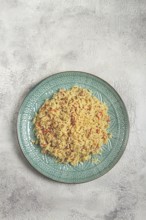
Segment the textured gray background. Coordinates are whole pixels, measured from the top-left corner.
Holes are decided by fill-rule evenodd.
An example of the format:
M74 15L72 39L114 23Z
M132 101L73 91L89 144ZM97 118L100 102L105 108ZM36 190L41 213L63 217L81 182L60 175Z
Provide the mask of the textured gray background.
M0 0L0 219L21 220L134 220L146 220L146 120L146 4L145 0L69 0L32 0L28 1L18 0ZM77 185L60 184L47 179L35 171L27 162L24 158L19 148L16 132L16 120L18 111L22 100L31 88L40 80L54 73L68 70L77 70L89 72L99 76L109 82L119 92L126 104L130 118L131 129L129 142L126 150L123 156L117 165L108 173L102 177L94 181L88 183Z

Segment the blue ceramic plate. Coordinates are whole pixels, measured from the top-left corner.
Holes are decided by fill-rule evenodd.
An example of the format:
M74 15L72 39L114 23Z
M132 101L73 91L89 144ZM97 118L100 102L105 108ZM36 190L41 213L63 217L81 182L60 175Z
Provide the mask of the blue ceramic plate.
M103 80L93 75L87 73L75 71L67 71L69 72L64 72L53 75L40 82L27 96L23 102L19 112L18 119L17 129L20 146L26 158L33 167L41 173L46 176L52 179L60 182L69 183L80 183L90 181L95 179L103 175L109 171L118 161L122 155L125 149L128 140L129 132L129 124L128 115L124 104L122 100L115 90L107 83ZM112 139L109 140L108 144L103 146L101 155L94 156L100 161L96 164L89 161L74 167L68 164L67 165L59 163L52 157L48 155L43 155L41 152L40 147L32 143L35 138L34 136L32 119L33 119L35 114L46 99L49 98L61 88L69 89L75 85L88 89L92 91L94 96L96 96L101 101L106 103L109 109L108 113L109 113L111 120L109 131L112 135Z

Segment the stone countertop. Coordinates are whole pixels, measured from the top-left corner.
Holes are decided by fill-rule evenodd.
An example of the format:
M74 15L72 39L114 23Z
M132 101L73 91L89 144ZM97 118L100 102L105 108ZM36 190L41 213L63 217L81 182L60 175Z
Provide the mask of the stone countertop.
M114 0L110 1L92 0L33 0L29 1L15 0L0 0L0 124L1 128L0 137L0 219L3 220L77 220L145 220L146 216L146 121L145 115L146 107L146 1L130 0ZM33 86L44 78L54 73L68 70L77 70L92 73L102 78L111 84L119 93L125 102L129 115L131 128L129 141L126 150L124 154L118 163L112 170L102 177L94 181L82 184L63 184L51 181L40 174L31 167L21 153L17 139L16 124L17 114L23 99Z

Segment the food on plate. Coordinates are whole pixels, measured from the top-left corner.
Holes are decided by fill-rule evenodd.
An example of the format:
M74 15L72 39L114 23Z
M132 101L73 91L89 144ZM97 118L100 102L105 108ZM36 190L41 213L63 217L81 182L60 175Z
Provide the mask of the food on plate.
M86 89L75 86L70 89L61 89L56 93L55 93L51 99L47 99L41 107L36 115L33 120L34 126L35 131L36 141L40 146L42 150L42 153L48 154L55 157L59 162L64 163L68 163L74 166L78 165L80 163L91 159L92 156L99 153L103 144L107 144L108 141L111 136L108 131L110 120L108 113L108 109L107 105L92 95L91 91Z

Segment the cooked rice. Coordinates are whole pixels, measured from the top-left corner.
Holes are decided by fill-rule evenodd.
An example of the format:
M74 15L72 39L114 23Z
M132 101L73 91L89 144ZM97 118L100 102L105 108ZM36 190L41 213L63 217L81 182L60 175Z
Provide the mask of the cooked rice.
M34 119L35 132L38 144L41 146L43 152L51 155L55 157L59 162L64 163L69 163L74 166L81 162L89 160L91 156L99 153L102 145L107 143L111 135L108 133L108 129L110 120L108 114L108 108L106 104L101 102L86 89L81 88L74 86L69 90L61 89L54 95L52 99L46 100L39 110Z

